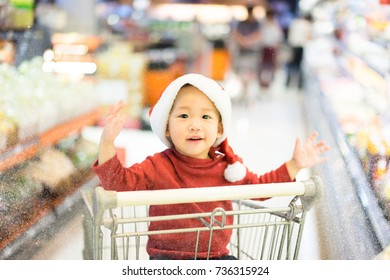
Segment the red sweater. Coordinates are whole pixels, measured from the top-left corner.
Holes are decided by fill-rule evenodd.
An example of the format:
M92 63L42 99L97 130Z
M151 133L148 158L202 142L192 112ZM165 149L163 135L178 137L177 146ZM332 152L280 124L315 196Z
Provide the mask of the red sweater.
M243 180L233 183L226 181L223 174L227 164L223 155L216 153L214 147L210 151L210 159L197 159L182 155L174 149L169 149L146 158L143 162L135 164L127 168L123 167L116 156L99 166L96 160L92 168L99 178L103 187L107 190L128 191L166 189L192 188L205 187L266 183L291 182L285 163L275 170L260 176L247 170L246 176ZM164 256L174 259L189 259L194 258L196 233L152 235L148 238L147 251L150 256ZM221 207L227 211L232 210L232 201L220 201L218 202L192 203L169 205L149 206L149 216L173 215L177 214L211 212L217 207ZM210 258L216 258L228 254L227 246L230 240L231 230L219 230L213 232L213 240L211 248ZM189 219L176 221L152 222L149 227L150 231L155 230L190 227L201 227L205 226L197 219ZM209 239L209 232L203 232L200 237L197 258L206 258ZM226 223L233 224L233 217L228 217Z

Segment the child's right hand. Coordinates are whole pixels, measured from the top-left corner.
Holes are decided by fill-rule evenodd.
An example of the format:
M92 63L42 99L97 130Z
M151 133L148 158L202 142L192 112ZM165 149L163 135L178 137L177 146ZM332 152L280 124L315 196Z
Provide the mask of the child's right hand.
M124 124L125 118L123 111L125 105L123 101L121 101L117 104L112 106L105 120L105 125L100 139L98 157L98 161L99 165L103 164L111 158L117 153L115 148L114 141L119 134Z
M119 134L124 125L125 117L124 112L123 114L123 109L125 105L123 101L121 100L116 104L112 106L111 107L109 112L105 120L105 124L102 135L101 140L107 143L114 142L114 141Z

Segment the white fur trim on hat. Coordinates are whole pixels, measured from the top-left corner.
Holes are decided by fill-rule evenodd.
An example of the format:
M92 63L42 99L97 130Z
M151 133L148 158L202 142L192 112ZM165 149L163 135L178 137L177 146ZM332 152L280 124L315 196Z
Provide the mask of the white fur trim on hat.
M244 165L241 161L239 157L236 155L231 147L228 142L227 138L220 144L219 148L219 152L223 153L225 156L227 164L227 167L225 168L224 175L225 179L230 182L236 182L241 180L245 178L247 171L246 167Z
M190 84L194 86L204 93L215 105L221 116L223 128L223 134L216 141L213 146L217 147L221 142L225 140L230 130L231 114L231 103L229 95L225 91L216 81L200 74L190 73L179 77L170 83L164 91L158 101L152 109L150 115L150 122L152 130L160 139L163 143L169 147L173 144L166 138L166 131L169 115L175 99L181 87L186 84Z
M245 176L247 171L246 168L241 162L237 161L236 162L232 164L228 164L228 165L224 172L224 176L226 180L230 182L234 182L242 180Z

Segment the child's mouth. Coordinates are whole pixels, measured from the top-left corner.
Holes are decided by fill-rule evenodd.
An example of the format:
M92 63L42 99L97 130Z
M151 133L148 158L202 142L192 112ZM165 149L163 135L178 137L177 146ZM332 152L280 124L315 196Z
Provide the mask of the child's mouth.
M190 141L194 141L194 142L202 140L202 138L198 137L192 137L187 139Z

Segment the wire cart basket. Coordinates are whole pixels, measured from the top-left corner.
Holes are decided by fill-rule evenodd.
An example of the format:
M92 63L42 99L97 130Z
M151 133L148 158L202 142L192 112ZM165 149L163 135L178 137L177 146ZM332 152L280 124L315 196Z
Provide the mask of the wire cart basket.
M85 207L85 213L83 218L84 236L84 246L83 255L84 259L142 260L149 259L146 249L146 243L149 236L157 234L162 235L166 234L195 232L198 237L203 232L209 232L209 251L213 240L213 232L221 230L231 230L233 233L228 247L230 254L241 260L285 260L298 259L299 250L307 212L313 207L323 192L323 184L321 178L313 175L310 179L299 182L196 188L148 191L132 191L126 192L106 191L100 186L82 193ZM197 213L163 216L148 216L148 206L153 205L159 205L198 202L223 201L228 200L233 201L233 210L227 211L221 208L217 208L208 213ZM203 227L188 228L176 228L154 231L149 229L149 223L157 221L176 221L180 219L198 219L202 221ZM281 197L282 205L274 205L270 202ZM225 223L227 216L233 216L234 224ZM271 198L262 202L250 199ZM194 259L197 258L197 243L195 246Z

